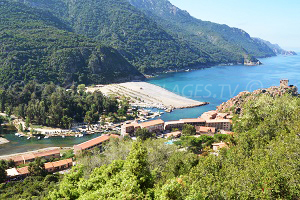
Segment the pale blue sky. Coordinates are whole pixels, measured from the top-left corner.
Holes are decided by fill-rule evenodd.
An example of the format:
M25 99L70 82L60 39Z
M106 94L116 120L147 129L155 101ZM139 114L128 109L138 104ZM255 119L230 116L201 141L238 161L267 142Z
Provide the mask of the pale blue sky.
M215 22L222 24L226 24L232 27L240 28L246 31L253 37L259 37L274 43L276 43L287 50L293 50L300 51L300 0L170 0L170 2L181 9L188 11L194 17L202 20Z

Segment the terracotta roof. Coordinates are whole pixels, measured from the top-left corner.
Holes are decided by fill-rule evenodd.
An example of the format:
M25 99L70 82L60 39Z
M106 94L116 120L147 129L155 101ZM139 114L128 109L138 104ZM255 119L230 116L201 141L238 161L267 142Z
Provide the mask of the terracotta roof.
M176 137L182 134L180 131L175 131L177 132L173 132L166 134L166 136L167 138L172 136Z
M52 162L53 167L58 167L63 166L68 164L69 163L65 160L59 160L61 161Z
M35 153L33 154L37 157L42 157L49 156L55 154L60 154L60 150L59 149L55 149L53 150L47 151Z
M24 175L29 174L28 166L20 168L17 168L17 170L19 173L19 175Z
M193 123L202 122L206 122L204 119L200 118L193 118L189 119L180 119L180 121L183 121L185 123Z
M46 170L47 169L53 168L53 166L52 162L49 162L44 164Z
M22 156L24 159L25 160L29 160L37 158L36 157L33 153L30 153L26 154L22 155Z
M146 122L140 124L141 127L143 128L156 125L164 124L164 121L160 119L156 120L154 120Z
M80 144L76 145L74 145L74 148L77 148L82 150L86 149L95 145L97 145L105 141L107 141L111 138L110 137L109 135L102 135L102 136L95 138Z
M196 131L199 132L209 132L209 131L213 133L217 132L216 131L216 128L212 127L197 126L196 127Z
M134 126L135 127L140 126L138 123L134 122L134 123L121 125L124 127L130 127Z
M14 156L16 157L11 157L6 160L9 160L11 159L15 162L24 161L23 157L21 156Z
M214 143L211 145L215 146L219 146L219 148L229 147L228 146L225 142L221 142L219 143Z
M49 169L62 166L72 163L72 158L69 159L61 160L55 162L51 162L45 163L45 169Z

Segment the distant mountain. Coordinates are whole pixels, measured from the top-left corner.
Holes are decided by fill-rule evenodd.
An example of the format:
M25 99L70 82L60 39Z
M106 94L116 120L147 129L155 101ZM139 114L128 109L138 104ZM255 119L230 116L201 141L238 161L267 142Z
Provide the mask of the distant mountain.
M107 45L114 47L132 64L138 68L141 72L147 73L191 67L212 65L222 63L230 63L243 62L244 57L249 55L257 57L266 57L275 55L271 49L264 44L258 43L242 30L209 22L205 22L191 17L188 13L177 8L165 0L70 0L26 0L25 3L30 6L45 9L53 13L60 18L70 26L74 32L96 39Z
M256 40L265 44L270 48L271 48L276 55L297 55L297 53L293 51L288 51L283 49L277 44L272 44L271 42L264 40L260 38L255 38Z
M167 0L20 0L0 0L0 58L2 62L0 66L0 83L9 83L15 80L28 80L37 79L42 82L53 81L58 84L68 84L74 82L90 84L95 83L105 83L139 79L145 78L141 73L148 74L170 70L203 67L224 63L244 63L244 58L249 58L253 61L260 57L274 56L275 54L269 46L262 42L252 38L245 31L227 26L195 19L186 12L174 6Z
M180 9L173 5L167 0L128 0L131 4L140 9L148 16L153 19L173 36L181 41L185 41L197 48L207 50L208 54L212 55L216 52L216 48L220 51L227 51L234 55L234 59L237 60L242 59L245 55L249 55L257 57L267 57L276 55L266 44L261 43L250 37L250 35L241 29L233 28L228 26L200 20L193 17L187 12ZM215 48L211 49L211 48L206 49L208 44L214 45Z
M72 28L62 20L51 13L47 11L29 7L22 4L0 0L0 84L8 85L16 81L26 81L35 79L39 82L48 82L52 81L58 84L66 85L75 82L88 84L105 83L125 81L145 78L137 69L130 64L113 48L104 46L94 40L88 38L71 32Z

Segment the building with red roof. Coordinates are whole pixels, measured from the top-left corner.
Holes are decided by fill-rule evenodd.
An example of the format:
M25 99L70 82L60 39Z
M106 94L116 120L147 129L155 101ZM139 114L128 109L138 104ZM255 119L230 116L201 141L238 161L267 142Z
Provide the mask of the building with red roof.
M102 149L102 144L110 140L111 137L115 138L119 138L119 136L117 135L112 134L110 135L103 135L101 136L90 140L77 145L75 145L73 146L74 150L74 153L77 154L82 151L84 150L88 150L92 149L96 147L100 147L98 148Z

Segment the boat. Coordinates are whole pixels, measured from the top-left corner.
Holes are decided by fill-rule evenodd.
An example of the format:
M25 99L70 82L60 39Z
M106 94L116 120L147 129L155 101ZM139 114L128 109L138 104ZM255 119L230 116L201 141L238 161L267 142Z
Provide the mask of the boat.
M77 133L75 136L76 137L78 137Z
M31 139L31 137L27 137L27 140Z
M64 134L62 137L63 138L65 138Z
M19 133L15 133L16 136L20 136L20 134Z
M40 140L42 138L40 136L36 139Z
M50 136L45 136L44 139L48 139L49 137Z
M79 134L78 137L83 137L84 135L83 134Z

